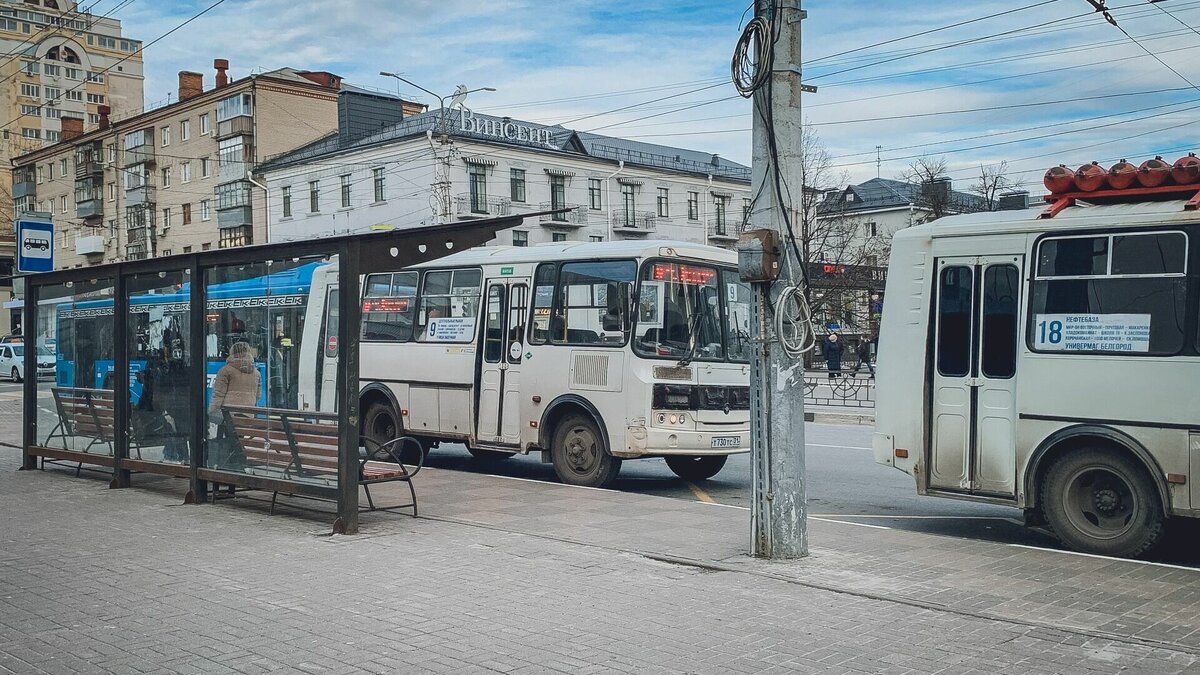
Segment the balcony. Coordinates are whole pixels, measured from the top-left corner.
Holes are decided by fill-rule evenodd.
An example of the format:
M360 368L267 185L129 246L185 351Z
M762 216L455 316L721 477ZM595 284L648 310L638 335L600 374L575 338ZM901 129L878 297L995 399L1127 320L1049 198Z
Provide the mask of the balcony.
M221 140L235 136L242 135L252 135L254 132L254 119L250 116L244 115L240 115L223 121L218 122L216 132L216 139Z
M13 187L12 196L14 200L26 197L33 197L36 193L36 186L33 180L21 180L13 183Z
M540 223L545 226L560 228L578 228L588 224L589 218L586 207L576 204L554 204L548 202L539 204L538 209L542 211L554 209L571 209L570 211L554 214L547 214L539 217Z
M80 180L95 176L103 176L104 164L94 159L90 159L82 160L77 159L75 167L76 171L76 179Z
M455 210L457 215L467 217L502 216L511 215L511 200L503 198L485 198L465 193L455 196Z
M217 222L219 228L229 228L252 224L252 207L248 206L240 206L226 209L219 209L217 212Z
M75 244L75 253L78 255L103 255L105 251L105 244L104 237L100 235L92 235L90 236L82 236L77 238Z
M727 218L711 218L708 222L707 232L709 241L721 243L727 243L736 242L739 236L739 231L736 225Z
M83 219L100 218L103 214L103 202L101 198L96 197L77 202L77 217Z
M650 211L620 211L613 214L613 232L628 235L643 235L655 232L657 215Z
M156 190L155 186L151 184L131 188L126 190L125 203L126 207L134 207L146 205L151 205L156 203Z
M152 142L143 143L143 144L124 149L124 167L130 167L138 164L147 163L154 163L156 160L154 147Z

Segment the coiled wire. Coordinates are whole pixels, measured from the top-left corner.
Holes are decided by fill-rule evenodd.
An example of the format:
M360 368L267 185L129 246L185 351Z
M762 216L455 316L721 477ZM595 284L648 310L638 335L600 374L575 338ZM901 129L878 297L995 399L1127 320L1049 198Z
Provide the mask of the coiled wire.
M771 23L762 17L755 17L746 26L736 45L731 63L732 81L741 97L749 98L766 83L770 76L773 59L773 37Z
M800 359L804 354L812 350L816 344L816 337L812 322L811 308L801 287L789 284L780 294L774 307L775 331L781 349L785 355L794 360Z

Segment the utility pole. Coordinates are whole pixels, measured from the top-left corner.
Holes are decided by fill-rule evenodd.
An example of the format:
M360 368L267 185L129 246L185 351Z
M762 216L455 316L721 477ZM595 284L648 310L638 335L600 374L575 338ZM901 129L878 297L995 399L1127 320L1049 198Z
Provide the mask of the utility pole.
M760 69L770 68L769 80L754 90L752 194L758 195L750 218L752 228L775 231L759 241L775 241L774 251L779 263L779 280L754 283L751 336L757 348L751 371L752 458L753 462L752 555L773 559L794 559L808 555L805 460L802 355L787 354L777 330L776 313L785 312L796 318L793 309L803 302L802 278L804 261L797 260L798 246L787 223L800 227L800 214L791 201L803 199L804 180L801 150L802 122L800 99L802 89L813 90L801 84L801 20L805 17L798 0L755 0L756 18L768 23L767 35L778 35L770 62L755 64ZM811 325L802 311L800 320L811 339ZM738 243L741 253L747 240Z
M876 145L875 147L877 155L876 163L877 165L877 178L881 177L881 145Z

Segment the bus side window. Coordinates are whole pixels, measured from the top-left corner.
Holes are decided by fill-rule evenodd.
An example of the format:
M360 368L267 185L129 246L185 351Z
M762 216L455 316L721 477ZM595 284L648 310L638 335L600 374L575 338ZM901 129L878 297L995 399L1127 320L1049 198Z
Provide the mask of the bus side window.
M973 273L971 268L963 266L948 266L943 268L940 276L938 301L937 350L937 369L943 376L958 377L968 376L970 369L970 354L972 327L972 317Z
M557 277L557 266L551 262L539 265L535 274L534 287L533 319L531 323L530 344L544 344L548 341L550 320L551 316Z
M473 340L476 335L476 320L479 312L480 292L482 272L478 269L426 271L421 289L417 331L420 341L427 342L465 343Z
M521 363L523 340L525 330L526 312L528 301L528 285L520 284L510 287L508 326L509 324L509 350L508 359L510 363Z

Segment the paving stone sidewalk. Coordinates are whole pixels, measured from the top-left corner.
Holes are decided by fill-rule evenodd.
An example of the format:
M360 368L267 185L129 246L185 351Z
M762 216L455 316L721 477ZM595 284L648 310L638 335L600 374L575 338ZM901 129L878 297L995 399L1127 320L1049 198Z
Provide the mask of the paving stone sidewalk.
M958 563L932 557L942 538L814 522L815 557L798 566L750 562L741 555L745 512L666 499L430 470L419 486L426 510L437 519L373 514L364 519L364 535L330 538L327 516L267 515L262 505L241 499L212 506L181 506L182 482L138 475L138 489L108 490L102 479L74 479L67 471L16 472L16 451L0 451L0 672L29 673L238 673L551 672L723 673L728 672L997 673L1196 672L1200 658L1182 642L1177 646L971 615L959 607L935 608L883 597L882 579L946 579ZM1175 582L1131 563L1095 562L1093 589L1137 595ZM1072 569L1091 559L1060 556L1023 572L1017 560L993 551L993 576L1036 578L1058 571L1048 584L1083 573ZM788 575L825 579L837 568L848 593L797 585ZM853 562L873 539L878 546L868 560L875 573L860 579ZM893 559L885 548L900 547L889 573L880 561ZM972 594L998 592L983 579ZM987 559L985 552L973 551L962 562Z

